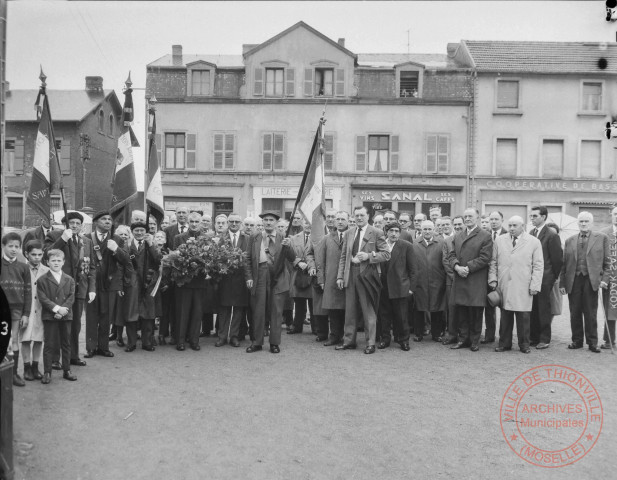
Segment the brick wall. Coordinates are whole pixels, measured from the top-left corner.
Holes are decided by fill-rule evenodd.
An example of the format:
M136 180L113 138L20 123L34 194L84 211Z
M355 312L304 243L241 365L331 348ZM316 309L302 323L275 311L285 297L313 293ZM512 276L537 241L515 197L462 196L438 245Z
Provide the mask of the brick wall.
M147 97L154 93L157 97L182 97L186 96L187 90L187 76L186 69L162 69L149 67L147 70L146 93Z
M244 82L244 71L217 71L215 78L215 96L234 97L240 97L240 88Z
M453 72L436 73L425 71L424 75L423 92L422 96L426 99L434 98L453 99L471 99L471 79L470 74Z
M355 74L355 82L354 82L358 89L358 96L362 98L391 98L395 97L395 76L394 71L379 71L357 70Z

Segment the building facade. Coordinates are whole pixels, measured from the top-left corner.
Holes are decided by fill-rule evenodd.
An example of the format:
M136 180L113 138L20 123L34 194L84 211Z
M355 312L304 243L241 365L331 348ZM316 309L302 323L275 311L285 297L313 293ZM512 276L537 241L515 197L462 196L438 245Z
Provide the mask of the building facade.
M118 138L121 132L122 120L122 107L114 91L103 89L103 79L99 77L86 77L86 88L82 90L47 90L60 162L63 185L68 209L82 210L88 207L94 211L109 207L111 200L111 183L114 172ZM4 181L2 226L21 227L38 225L39 215L27 205L25 200L31 181L33 159L38 127L34 106L39 90L8 90L6 94L6 135L4 144L3 173ZM52 197L52 211L61 210L62 206L59 192L53 192Z

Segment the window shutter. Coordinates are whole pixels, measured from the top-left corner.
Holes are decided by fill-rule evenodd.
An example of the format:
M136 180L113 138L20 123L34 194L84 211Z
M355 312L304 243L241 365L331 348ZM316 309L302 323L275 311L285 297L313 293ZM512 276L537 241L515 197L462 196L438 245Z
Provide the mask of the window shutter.
M272 170L272 134L268 133L263 135L262 152L262 168L265 170Z
M313 96L313 76L314 72L313 69L305 69L304 80L304 96L311 97Z
M22 139L15 140L14 161L13 165L15 174L24 174L24 160L25 156L24 151L24 140Z
M437 173L437 135L428 135L426 141L426 173Z
M225 134L225 151L224 164L224 168L229 169L234 169L235 145L235 134Z
M70 175L71 171L70 148L70 140L63 139L61 142L61 148L59 153L60 161L61 175Z
M496 144L496 174L499 176L516 176L517 164L517 139L497 139Z
M358 135L356 138L356 164L355 169L358 171L366 171L366 136L362 136Z
M286 96L292 97L295 96L295 69L291 68L287 68L285 71L286 78L286 82L285 91Z
M164 148L163 147L163 135L161 134L156 134L155 137L156 146L157 150L157 154L159 165L160 166L164 165L163 164L162 160Z
M333 170L334 166L334 134L324 134L324 153L323 158L324 166L324 170L329 171Z
M399 171L399 135L392 135L390 138L390 171Z
M437 169L438 173L447 173L448 171L449 148L448 141L448 137L444 135L440 135L438 138L438 162Z
M213 165L214 169L223 169L224 145L224 134L218 133L213 134L213 143L214 163Z
M284 134L280 134L274 133L274 146L273 150L274 150L273 154L274 158L274 170L282 170L284 162Z
M192 169L196 168L196 134L187 134L186 147L186 168Z
M519 81L498 81L498 87L497 108L518 108L519 86Z
M343 69L336 69L335 74L336 74L336 78L335 95L338 96L344 96L345 94L345 70Z
M254 71L254 92L253 92L255 96L262 96L263 94L263 82L264 84L263 77L264 73L263 69L257 67Z

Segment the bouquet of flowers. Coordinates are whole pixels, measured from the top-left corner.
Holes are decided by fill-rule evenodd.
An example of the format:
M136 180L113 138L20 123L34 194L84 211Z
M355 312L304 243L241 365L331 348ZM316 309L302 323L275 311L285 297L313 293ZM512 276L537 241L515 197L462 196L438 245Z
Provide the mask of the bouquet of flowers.
M163 257L162 266L170 275L173 282L178 286L188 283L194 278L211 278L216 282L224 275L231 274L237 270L244 267L246 260L246 256L244 252L228 243L219 241L210 235L201 235L195 238L188 238L187 243L179 246L178 250L172 251Z

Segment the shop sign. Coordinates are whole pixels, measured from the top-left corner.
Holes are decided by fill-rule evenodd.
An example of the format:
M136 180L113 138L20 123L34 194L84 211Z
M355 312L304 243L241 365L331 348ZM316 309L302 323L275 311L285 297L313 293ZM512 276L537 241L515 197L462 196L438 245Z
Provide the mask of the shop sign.
M299 187L293 187L261 187L261 196L268 198L296 198L298 194ZM331 199L334 195L334 187L325 187L325 196Z
M398 191L362 190L360 193L360 201L408 201L413 202L417 201L428 202L440 202L445 203L454 202L455 200L451 192L424 192L402 191Z
M604 192L617 192L617 182L572 181L567 181L525 180L485 180L485 188L499 190L523 190L546 191L581 191Z

